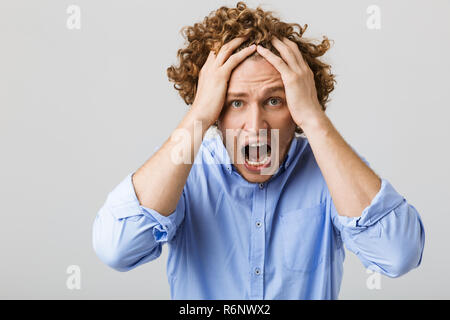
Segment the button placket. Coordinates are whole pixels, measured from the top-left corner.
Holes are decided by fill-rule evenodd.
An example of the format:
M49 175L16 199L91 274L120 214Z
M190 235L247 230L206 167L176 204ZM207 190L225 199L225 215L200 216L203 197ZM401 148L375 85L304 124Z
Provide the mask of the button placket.
M252 214L251 218L255 226L250 229L252 230L251 239L250 266L252 276L250 280L250 294L253 299L263 299L264 295L264 275L265 247L265 239L264 224L266 205L266 191L267 189L263 183L258 183L255 187L255 193L254 191Z

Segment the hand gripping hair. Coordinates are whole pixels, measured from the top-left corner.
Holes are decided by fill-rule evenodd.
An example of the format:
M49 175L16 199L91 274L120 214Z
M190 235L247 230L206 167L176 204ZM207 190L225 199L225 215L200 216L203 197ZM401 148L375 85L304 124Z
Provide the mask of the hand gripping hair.
M185 26L180 30L186 41L184 48L179 49L177 54L179 65L166 68L169 81L174 82L174 87L178 92L187 105L191 105L195 97L199 73L211 50L217 54L223 45L234 38L248 36L248 40L236 49L235 53L252 44L258 44L264 46L278 56L282 57L272 45L270 40L274 36L280 38L286 37L297 44L305 60L313 72L318 99L323 109L326 110L326 104L329 100L329 94L334 90L335 76L330 72L331 66L317 59L324 55L330 47L330 40L324 36L322 42L315 44L313 40L303 37L308 25L302 27L296 23L284 23L270 11L265 11L259 7L255 9L248 8L244 2L238 2L235 9L223 6L212 12L200 23L196 23L192 26ZM256 51L251 58L257 58L258 53ZM295 132L302 133L302 129L298 128Z

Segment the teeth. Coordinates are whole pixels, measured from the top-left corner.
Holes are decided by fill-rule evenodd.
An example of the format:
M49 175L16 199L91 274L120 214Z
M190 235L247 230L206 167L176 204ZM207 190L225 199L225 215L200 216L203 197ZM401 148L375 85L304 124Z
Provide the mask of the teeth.
M258 162L251 161L246 159L246 162L251 165L254 166L260 166L265 164L269 162L270 161L270 157L266 156L262 161Z
M251 147L260 147L264 145L266 145L266 143L253 143L248 145Z

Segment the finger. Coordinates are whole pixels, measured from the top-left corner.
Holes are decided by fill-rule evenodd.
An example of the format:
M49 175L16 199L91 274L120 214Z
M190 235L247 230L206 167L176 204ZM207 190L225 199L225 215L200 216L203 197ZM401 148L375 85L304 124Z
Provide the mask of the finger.
M217 66L222 66L236 48L246 40L249 38L247 37L237 37L226 43L221 47L217 56L216 60Z
M290 47L276 37L271 38L271 42L281 55L282 58L288 65L292 70L295 70L299 68L299 64L297 60Z
M205 63L205 64L210 61L214 61L215 59L215 53L212 49L209 53L209 54Z
M228 59L223 66L223 67L229 75L233 69L241 62L250 55L256 51L256 45L254 44L250 46L245 48L234 54L229 58Z
M199 72L199 75L205 72L204 70L207 69L209 65L213 64L215 60L215 54L213 50L211 50L205 62L201 68Z
M285 37L283 37L282 41L288 46L290 47L296 58L298 62L301 67L306 66L308 66L300 50L299 49L298 45L294 42Z
M286 74L286 75L290 73L291 71L287 64L279 57L270 51L270 50L258 45L257 48L257 52L261 55L271 64L279 71L281 75Z

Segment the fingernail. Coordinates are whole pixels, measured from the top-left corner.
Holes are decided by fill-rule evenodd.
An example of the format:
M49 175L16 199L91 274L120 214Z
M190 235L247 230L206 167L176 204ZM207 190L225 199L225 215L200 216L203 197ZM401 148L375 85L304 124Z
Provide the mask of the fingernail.
M255 44L252 44L249 48L253 50L256 46Z

